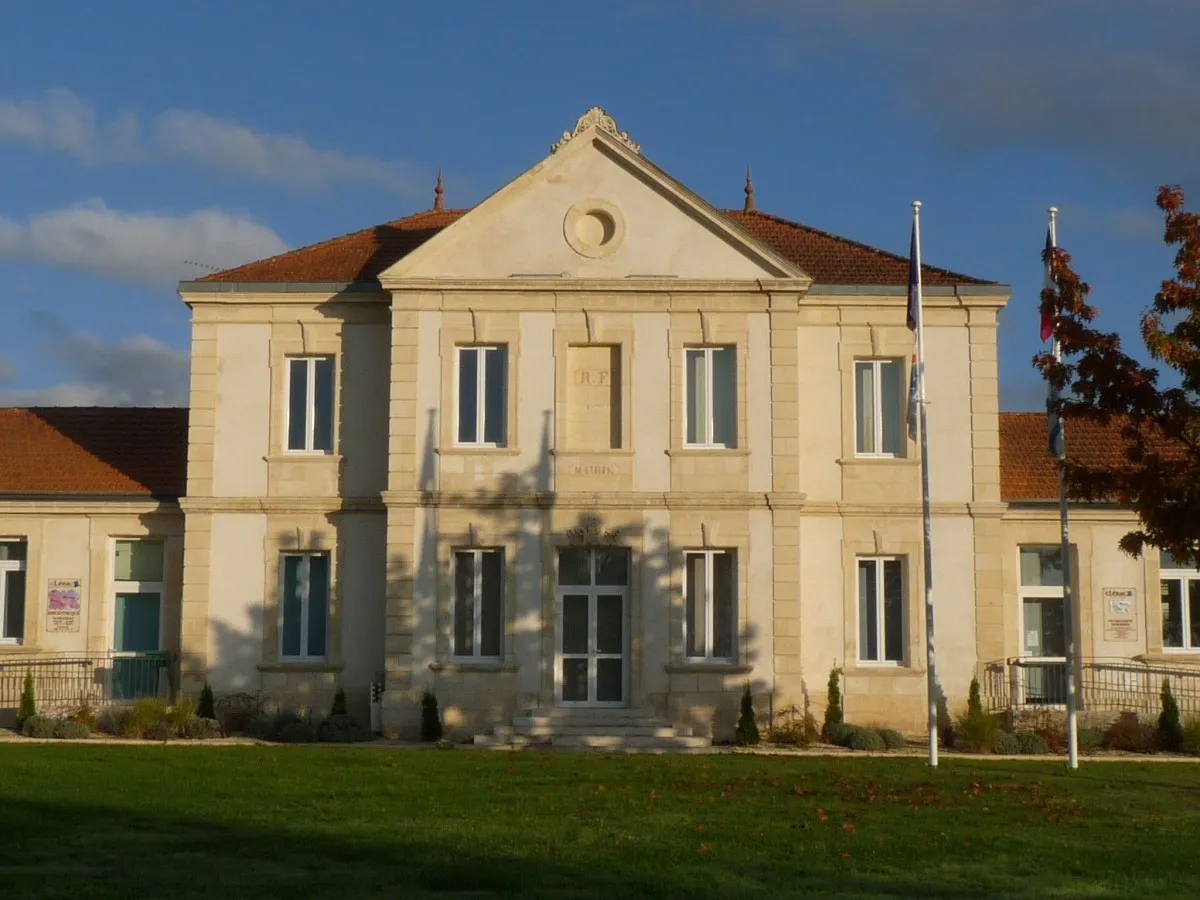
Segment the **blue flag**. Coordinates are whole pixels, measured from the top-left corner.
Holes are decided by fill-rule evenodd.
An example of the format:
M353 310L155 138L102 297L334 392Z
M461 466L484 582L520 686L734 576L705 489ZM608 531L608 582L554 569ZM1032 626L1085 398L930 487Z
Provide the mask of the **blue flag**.
M910 249L908 286L907 327L912 331L916 332L919 314L920 296L920 286L919 269L917 261L917 239L916 224L914 220Z
M917 422L919 398L918 377L918 364L915 352L912 357L912 363L910 373L907 425L909 438L915 441L917 436Z

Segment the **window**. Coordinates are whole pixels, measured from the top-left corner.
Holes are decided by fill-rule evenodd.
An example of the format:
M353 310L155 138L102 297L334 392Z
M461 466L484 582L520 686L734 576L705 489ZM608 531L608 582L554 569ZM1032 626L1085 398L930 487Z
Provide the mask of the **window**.
M897 457L902 455L902 417L901 362L894 360L864 360L855 362L856 455L862 456Z
M501 658L502 652L503 552L499 550L468 549L454 551L454 598L453 655L459 657Z
M859 661L903 663L905 659L905 627L903 561L897 558L859 558L858 565Z
M458 404L457 427L457 444L466 446L506 447L507 367L507 347L501 346L466 346L457 348L457 390Z
M282 557L282 599L280 613L280 658L289 661L324 661L327 656L327 632L330 576L330 556L324 553L288 553Z
M686 386L686 409L685 442L687 446L710 448L737 448L736 383L736 358L734 346L689 348L685 350Z
M685 552L685 651L688 658L703 659L733 660L735 654L736 600L736 553L732 550Z
M288 451L331 453L333 448L334 404L334 357L297 357L288 359L289 397L288 401L287 446Z
M146 653L160 651L162 601L164 576L164 544L159 540L117 540L115 544L114 565L114 598L115 620L113 650L119 653Z
M1164 649L1179 649L1200 650L1200 571L1184 562L1176 560L1163 551L1160 555L1160 577L1162 620L1162 640Z
M0 620L0 643L20 644L25 638L26 566L27 544L23 541L15 540L0 541Z
M1024 702L1036 704L1063 704L1066 700L1066 669L1065 665L1066 635L1063 590L1063 561L1061 545L1031 545L1019 547L1019 566L1022 624L1022 655L1033 663L1023 661L1022 670Z

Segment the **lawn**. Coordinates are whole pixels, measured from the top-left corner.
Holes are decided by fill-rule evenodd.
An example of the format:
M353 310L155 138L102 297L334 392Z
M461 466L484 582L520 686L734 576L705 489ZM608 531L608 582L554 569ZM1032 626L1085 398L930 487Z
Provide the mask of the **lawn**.
M624 756L301 746L263 747L0 745L0 897L15 898L364 898L368 897L719 898L806 896L960 898L1025 897L1200 897L1200 765L1090 762L1071 775L1060 764L948 760L935 772L916 759L713 756Z

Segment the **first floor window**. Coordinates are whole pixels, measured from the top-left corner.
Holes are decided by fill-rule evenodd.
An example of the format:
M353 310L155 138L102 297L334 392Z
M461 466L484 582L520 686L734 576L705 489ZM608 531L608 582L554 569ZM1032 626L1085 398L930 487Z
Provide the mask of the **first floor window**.
M1161 581L1162 637L1163 648L1200 650L1200 571L1184 562L1177 561L1164 551L1160 556Z
M457 348L457 423L456 440L459 445L494 447L506 446L507 404L507 347L501 346L462 346Z
M454 585L453 654L458 657L501 658L502 651L503 551L494 549L466 549L454 551Z
M863 662L905 662L905 628L903 564L899 558L860 558L858 562L859 658Z
M321 357L297 357L288 359L288 406L287 447L288 451L333 452L334 400L334 357Z
M284 555L282 561L282 597L280 617L280 657L285 660L300 661L305 660L324 661L327 656L327 643L330 572L330 556L324 553L290 553Z
M686 413L685 445L706 448L733 448L737 447L736 380L736 352L733 346L689 348L685 349Z
M685 552L685 645L687 658L733 660L735 653L736 603L736 552L732 550L708 550Z
M0 643L21 643L25 636L26 566L27 548L25 541L5 540L0 542Z
M898 457L902 456L902 405L901 376L902 364L896 360L861 360L855 362L856 455Z

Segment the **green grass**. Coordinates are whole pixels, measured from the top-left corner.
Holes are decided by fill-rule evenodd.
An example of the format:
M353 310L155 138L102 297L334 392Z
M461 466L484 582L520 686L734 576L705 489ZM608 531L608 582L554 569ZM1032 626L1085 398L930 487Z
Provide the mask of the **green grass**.
M1073 775L1058 764L947 760L934 772L917 759L844 759L725 756L627 756L309 747L164 747L17 745L0 745L0 897L15 898L364 898L369 897L718 898L811 896L956 898L1015 897L1192 898L1200 896L1200 765L1087 762Z

